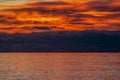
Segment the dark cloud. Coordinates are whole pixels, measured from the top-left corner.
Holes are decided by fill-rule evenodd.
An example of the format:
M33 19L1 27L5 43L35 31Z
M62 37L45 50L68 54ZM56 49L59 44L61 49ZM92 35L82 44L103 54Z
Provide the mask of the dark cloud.
M47 26L34 26L32 29L44 30L50 30L52 29Z
M115 29L120 29L120 23L112 23L110 24L108 25L110 26L114 26L110 28Z
M0 28L0 30L12 30L16 28L14 27L8 27L4 28Z
M114 0L110 0L106 2L102 1L92 1L87 3L88 6L89 4L88 9L89 10L94 10L102 12L106 11L111 12L120 12L120 6L116 5L113 5L113 3L117 2L115 3L119 3L120 2L116 0L112 1Z
M97 11L99 11L103 12L103 11L116 12L120 12L120 7L112 6L94 6L90 8Z
M4 24L8 24L9 21L8 21L4 19L0 19L0 23Z
M5 15L0 15L0 19L12 20L16 19L15 16Z
M0 33L0 51L103 51L101 52L108 51L113 52L118 51L119 53L120 49L120 31L61 31L57 32L48 32L40 33L22 34L19 33L13 34ZM17 48L16 46L17 44Z
M67 5L71 4L66 2L60 1L58 2L39 2L31 5L36 5L34 6L39 5Z

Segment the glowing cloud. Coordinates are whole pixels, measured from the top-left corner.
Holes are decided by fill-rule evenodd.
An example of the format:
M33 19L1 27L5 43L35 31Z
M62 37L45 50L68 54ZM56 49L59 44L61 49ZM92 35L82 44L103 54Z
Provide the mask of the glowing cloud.
M109 1L104 3L103 0L61 0L5 0L7 1L0 0L0 11L1 9L0 16L0 32L10 32L8 33L23 32L25 33L30 32L39 32L45 30L57 31L60 30L68 30L72 31L77 30L120 30L120 19L119 21L120 13L120 6L119 8L120 3L119 0L106 0ZM47 28L45 27L46 25L47 27ZM48 3L43 3L46 2Z
M29 0L0 0L0 6L9 6L22 5L30 3L29 2Z

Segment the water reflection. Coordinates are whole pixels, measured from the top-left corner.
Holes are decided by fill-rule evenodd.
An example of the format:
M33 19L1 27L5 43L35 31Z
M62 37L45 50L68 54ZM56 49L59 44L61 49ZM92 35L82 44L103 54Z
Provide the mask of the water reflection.
M69 54L63 53L56 53L58 54L52 53L28 53L30 54L26 53L1 53L0 56L0 80L119 80L120 78L120 54L114 53L82 53L78 54L70 53Z

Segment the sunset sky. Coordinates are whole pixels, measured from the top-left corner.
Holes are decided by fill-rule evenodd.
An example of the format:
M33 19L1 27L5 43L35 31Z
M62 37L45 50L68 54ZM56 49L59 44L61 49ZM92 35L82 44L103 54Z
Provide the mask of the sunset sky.
M0 32L15 33L25 33L51 31L68 31L81 30L79 31L88 30L120 30L120 1L118 0L0 0Z

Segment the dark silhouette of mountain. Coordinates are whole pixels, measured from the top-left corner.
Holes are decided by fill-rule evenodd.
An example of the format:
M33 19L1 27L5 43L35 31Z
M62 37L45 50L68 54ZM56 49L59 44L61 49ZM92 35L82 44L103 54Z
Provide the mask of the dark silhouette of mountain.
M60 31L56 32L50 31L50 32L32 33L26 34L18 33L12 34L4 33L0 33L0 51L3 52L19 52L17 51L24 52L39 52L43 51L47 52L51 51L55 52L55 51L75 52L120 52L120 31Z

